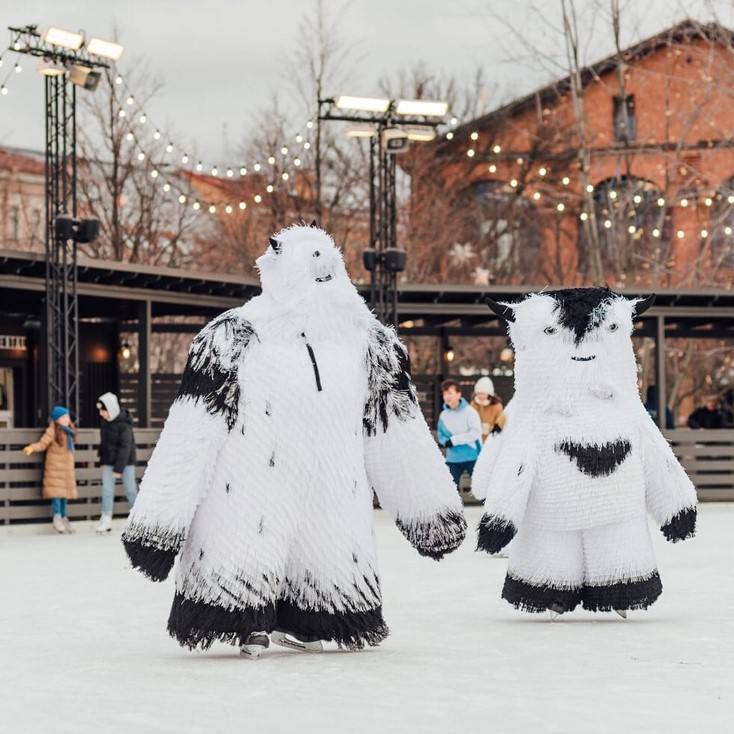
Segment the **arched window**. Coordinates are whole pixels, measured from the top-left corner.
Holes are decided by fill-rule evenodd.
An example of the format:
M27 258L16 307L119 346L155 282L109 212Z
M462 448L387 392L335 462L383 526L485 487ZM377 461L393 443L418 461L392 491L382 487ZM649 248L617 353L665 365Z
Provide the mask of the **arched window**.
M523 196L518 196L509 184L494 179L473 184L466 192L461 203L464 240L472 245L478 267L488 269L492 281L522 272L526 278L537 261L541 243L541 224L534 204Z
M647 271L667 262L671 238L671 223L663 193L650 182L640 178L623 176L604 180L596 185L593 196L597 238L605 274L619 278L633 280L636 273ZM590 244L586 226L579 226L579 264L581 271L588 274L590 270Z
M721 185L711 207L709 226L713 268L734 268L734 177L730 177Z

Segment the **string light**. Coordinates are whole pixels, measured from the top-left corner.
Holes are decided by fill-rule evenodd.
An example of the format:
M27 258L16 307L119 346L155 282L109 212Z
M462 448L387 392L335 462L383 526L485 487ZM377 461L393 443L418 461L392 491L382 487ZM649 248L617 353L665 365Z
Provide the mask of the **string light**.
M479 134L477 131L473 131L470 135L471 140L475 141L478 140L479 136Z
M245 176L247 175L247 168L245 167L241 167L239 171L240 176L244 177Z
M708 236L708 232L706 229L702 229L700 233L700 235L702 239L706 239Z
M166 182L163 186L163 191L167 193L168 192L169 192L171 188L170 184Z
M451 140L454 138L454 134L452 131L448 131L445 136L447 140Z
M585 212L581 212L579 216L580 216L581 221L586 221L588 220L588 216L587 212L583 211Z
M562 179L562 184L565 185L569 185L570 181L570 179L568 176L564 176Z
M182 193L180 196L179 194L178 200L180 204L185 204L186 202L186 198Z
M561 202L557 204L556 208L558 212L563 212L565 209L565 205Z
M592 184L588 184L586 187L586 191L591 194L594 190L594 186Z
M729 195L727 198L727 202L730 204L734 204L734 195Z
M658 228L654 228L652 231L652 233L653 237L658 238L660 235L660 231Z
M226 176L231 179L234 175L234 173L232 169L230 168L228 168L226 172Z
M8 94L8 90L4 83L3 85L0 86L0 94L4 96Z
M153 137L155 140L159 140L161 138L161 134L159 130L156 130L153 135Z
M678 230L676 234L677 238L679 239L683 239L685 235L684 231L682 230Z
M688 206L688 200L685 198L684 198L680 200L680 206L684 208Z
M184 154L181 159L181 161L184 165L188 163L189 161L189 156L186 154Z
M225 207L225 211L227 214L231 214L233 210L231 205L226 205Z
M499 144L495 144L493 147L493 153L498 154L501 152L501 147Z
M166 153L171 153L173 150L173 145L172 143L168 143L165 150L166 150Z
M609 198L613 200L616 200L617 196L617 192L614 190L610 190L609 193Z
M287 181L289 179L289 175L287 172L283 172L281 176L281 178L285 181Z
M665 200L662 196L657 199L657 203L659 207L664 207L665 205Z
M266 190L267 193L273 193L274 189L274 187L272 184L268 184L270 185L267 185Z
M732 234L732 229L730 226L726 226L724 229L725 234L728 236Z
M546 175L547 171L548 170L544 167L541 167L538 172L541 177L543 177Z
M510 182L510 186L515 189L518 185L518 183L517 179L512 178Z
M282 146L281 149L281 154L283 155L287 155L288 153L288 147L286 146Z
M710 197L707 197L704 202L706 204L704 205L708 207L712 206L713 201L712 200Z
M475 151L473 148L469 148L466 153L467 157L471 158L475 156Z
M604 226L606 229L610 229L612 227L612 223L611 220L608 219L604 221Z
M641 203L642 199L642 198L639 194L635 194L633 198L634 203L639 204Z
M144 125L147 121L147 117L145 114L141 114L138 119L139 123Z
M297 157L293 160L293 164L297 167L299 167L301 164L301 159Z
M200 203L197 201L195 201L192 206L192 208L196 211L198 211L201 207Z
M314 125L313 121L309 120L308 122L307 120L306 127L308 129L312 129Z
M270 165L276 164L275 163L276 160L274 156L269 156L267 160Z
M540 192L537 191L533 193L532 198L537 201L538 200L542 197L541 196Z
M256 194L254 197L254 201L259 204L262 200L262 196L260 194Z
M635 225L632 225L632 224L628 226L628 230L629 234L633 234L637 231Z
M247 206L246 202L244 201L240 201L239 204L239 209L241 210L245 210Z
M212 204L208 208L209 213L213 214L216 213L216 206Z
M496 165L494 164L490 164L488 168L489 172L491 173L495 173L497 169Z

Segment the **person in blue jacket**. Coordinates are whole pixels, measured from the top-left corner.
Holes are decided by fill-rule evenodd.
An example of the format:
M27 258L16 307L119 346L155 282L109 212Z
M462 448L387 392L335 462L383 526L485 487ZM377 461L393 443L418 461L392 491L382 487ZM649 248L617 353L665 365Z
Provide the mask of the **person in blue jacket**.
M461 477L465 472L471 474L481 449L481 420L477 413L463 397L458 383L452 380L445 380L441 385L444 407L439 417L437 430L439 444L446 449L446 462L458 490Z

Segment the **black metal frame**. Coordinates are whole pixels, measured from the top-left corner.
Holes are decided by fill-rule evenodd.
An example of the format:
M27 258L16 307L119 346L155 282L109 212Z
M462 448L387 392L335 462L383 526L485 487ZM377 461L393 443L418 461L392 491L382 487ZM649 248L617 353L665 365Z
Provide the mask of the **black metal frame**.
M370 197L369 216L369 247L376 251L375 267L370 272L370 305L380 320L397 328L399 323L397 273L386 266L385 252L390 249L398 247L397 231L396 154L389 151L382 143L386 128L407 126L437 127L444 121L420 117L412 118L396 115L395 106L392 101L385 112L372 114L364 113L347 114L335 107L335 99L318 99L318 126L323 121L335 121L371 124L375 129L375 134L370 139L369 188Z
M49 411L53 405L62 404L70 409L75 419L79 417L79 354L77 272L77 241L59 236L56 230L56 216L77 217L76 98L76 86L68 81L66 73L45 78L45 166L46 228L45 251L46 260L45 365L47 376L45 402ZM18 53L41 58L66 66L74 64L91 68L108 68L108 64L90 57L83 47L76 51L54 46L45 42L34 24L22 27L9 27L12 49Z

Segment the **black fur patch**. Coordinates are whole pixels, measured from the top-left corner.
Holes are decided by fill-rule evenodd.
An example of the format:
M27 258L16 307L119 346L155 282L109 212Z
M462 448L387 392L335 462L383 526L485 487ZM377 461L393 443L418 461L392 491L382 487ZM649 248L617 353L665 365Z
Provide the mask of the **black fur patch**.
M535 585L513 576L508 573L505 580L502 592L502 597L518 609L532 613L541 613L551 608L555 611L561 613L573 610L582 600L582 588L570 588L560 589L545 585Z
M606 585L585 585L574 588L558 588L548 585L535 585L507 573L502 593L503 598L520 610L533 613L540 613L550 609L560 613L571 611L579 604L589 611L601 611L645 609L655 602L662 591L662 586L658 572L654 571L646 578L625 580Z
M579 471L594 477L606 476L612 474L631 452L631 443L625 439L618 440L600 445L582 445L569 440L565 440L555 446L556 452L566 454L571 460L575 461Z
M239 318L233 310L224 313L208 324L195 338L190 349L187 363L176 400L189 397L196 401L202 400L209 413L223 415L230 431L236 423L239 399L238 367L240 359L254 334L253 326L247 321Z
M216 640L235 645L242 645L253 631L272 631L275 627L276 614L274 603L260 608L230 609L200 601L193 601L176 592L167 624L168 633L183 646L193 649L198 648L206 651Z
M376 436L378 429L386 432L390 418L394 416L399 420L406 420L417 405L416 391L411 378L409 357L406 349L399 341L393 331L378 324L370 332L367 353L368 385L368 396L363 415L363 427L368 436Z
M618 295L609 288L573 288L547 291L543 291L543 295L548 295L554 298L558 305L559 321L562 326L573 332L577 344L579 344L588 332L599 325L604 318L605 310L605 305Z
M438 561L446 554L456 549L463 541L466 533L467 523L462 513L452 510L448 510L429 521L405 523L398 517L396 524L403 534L421 555L433 558Z
M341 647L352 650L363 649L365 645L376 646L388 636L389 630L383 619L381 606L361 611L348 611L332 613L318 610L306 610L289 601L282 600L277 603L276 621L275 628L293 635L304 641L334 641Z
M126 528L121 539L132 566L154 581L162 581L167 578L185 538L182 532L172 532L167 529L151 528L136 524L131 524Z
M491 554L497 553L509 543L518 532L512 522L503 519L492 515L485 514L481 519L477 529L478 530L477 551L481 550Z
M585 585L583 591L583 607L590 611L603 611L641 609L646 609L655 602L662 592L662 584L658 572L654 570L648 578L621 581L613 584L605 585Z
M682 510L675 515L669 522L662 526L661 530L668 541L675 543L689 538L694 536L696 527L697 511L695 507L690 507Z

